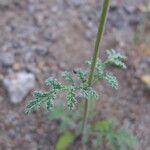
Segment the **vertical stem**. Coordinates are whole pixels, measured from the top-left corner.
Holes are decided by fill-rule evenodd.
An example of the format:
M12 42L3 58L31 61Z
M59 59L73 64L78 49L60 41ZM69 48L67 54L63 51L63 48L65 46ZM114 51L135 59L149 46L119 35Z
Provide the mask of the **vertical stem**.
M99 24L97 36L95 44L94 52L93 54L91 67L89 76L88 81L88 85L91 86L93 78L93 76L95 69L96 64L99 53L99 48L102 40L105 27L105 25L106 21L109 8L109 6L110 0L104 0L102 13L100 18L100 22Z
M87 82L89 87L92 85L93 78L96 65L97 60L99 53L99 49L103 36L104 31L107 18L107 16L109 9L110 0L104 0L103 4L102 13L100 19L99 28L98 26L98 31L96 39L94 51L93 53L91 66L89 75L88 80ZM88 115L88 101L86 98L85 103L84 115L83 126L83 133L82 137L85 133L85 128L87 123Z

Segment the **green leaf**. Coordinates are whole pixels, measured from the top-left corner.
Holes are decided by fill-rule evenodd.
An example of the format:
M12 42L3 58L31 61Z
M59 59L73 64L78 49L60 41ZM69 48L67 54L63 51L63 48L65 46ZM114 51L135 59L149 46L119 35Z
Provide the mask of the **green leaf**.
M67 104L69 109L72 110L77 102L76 97L76 92L75 94L74 90L73 90L69 91L69 93L67 95Z
M94 129L101 132L108 132L110 129L112 122L109 120L100 120L96 122L94 126Z
M104 70L105 66L101 59L98 59L96 63L96 68L99 70Z
M33 95L34 99L28 103L27 107L26 105L25 113L30 113L34 110L35 110L39 109L42 105L42 104L46 103L46 106L47 110L51 110L52 109L54 105L54 101L56 98L58 92L57 90L53 90L49 92L38 92L38 91L33 93Z
M82 89L80 90L82 97L88 100L94 100L98 99L99 95L97 93L93 88L89 87L89 88Z
M52 109L54 106L54 101L51 99L50 98L47 102L47 107L46 105L47 109L48 110L52 110Z
M96 70L95 68L94 78L95 80L100 79L98 80L103 80L105 75L105 67L106 67L105 63L103 63L101 59L98 59L96 63ZM86 61L87 64L91 66L91 61Z
M33 94L33 96L35 99L42 98L46 97L48 93L46 93L39 91L35 91Z
M52 90L54 91L50 91L48 96L47 99L47 110L51 110L54 106L54 100L56 99L58 91Z
M62 78L63 76L65 80L69 82L73 85L74 85L74 81L72 76L71 73L70 73L66 71L62 73Z
M118 89L119 84L117 79L112 73L108 73L108 71L105 75L104 79L109 83L112 88L117 89Z
M113 49L109 50L107 50L106 54L107 52L107 60L105 62L106 65L111 64L109 65L114 65L121 68L126 69L126 66L124 62L123 62L126 58L126 57L117 52Z
M27 104L25 111L25 113L31 113L32 111L37 109L40 108L40 107L44 101L45 102L48 98L48 93L44 92L46 93L36 91L36 92L33 93L33 95L34 99Z
M103 74L104 73L105 65L102 61L101 59L98 59L96 63L96 68L100 74ZM86 61L86 65L87 64L91 66L91 61Z
M69 132L65 132L62 136L60 136L56 144L56 150L66 150L69 146L74 140L75 139L75 135L73 133Z
M45 82L47 86L51 86L54 90L55 89L61 90L62 86L61 83L60 83L55 79L51 77L49 78L45 81Z
M39 106L40 108L41 103L42 105L41 99L35 100L35 99L31 101L27 104L27 105L25 109L25 113L27 113L27 114L32 112L34 109L38 109Z
M98 79L103 79L104 77L105 70L105 66L103 62L99 59L97 62L96 67L97 71L96 69L96 77L98 77Z
M77 76L82 83L85 83L87 79L87 75L88 75L86 71L84 71L81 69L76 69L75 71Z

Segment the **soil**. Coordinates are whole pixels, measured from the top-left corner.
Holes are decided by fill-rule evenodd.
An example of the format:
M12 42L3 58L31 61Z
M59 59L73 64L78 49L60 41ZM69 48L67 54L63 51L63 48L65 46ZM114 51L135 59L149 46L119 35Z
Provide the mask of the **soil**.
M92 49L94 45L102 2L103 1L97 0L37 0L0 0L0 55L5 54L11 56L11 59L0 61L0 150L55 150L55 144L58 138L58 123L47 120L47 116L41 110L30 115L23 114L26 103L32 98L31 91L23 101L17 104L12 104L10 100L10 96L7 89L3 83L3 79L12 72L15 73L23 71L32 73L36 78L36 84L34 89L44 89L44 80L51 76L55 76L60 78L60 72L66 70L73 71L73 68L81 67L85 67L84 62L91 57ZM138 0L134 1L128 0L112 0L110 11L108 18L105 35L101 49L101 57L105 58L105 50L112 48L117 49L128 56L127 65L128 67L126 71L121 71L111 68L118 77L120 83L120 87L118 91L114 91L105 84L107 83L103 83L97 88L101 93L101 100L98 102L97 109L99 113L99 119L104 118L110 118L114 117L118 119L120 124L127 127L136 134L139 140L139 145L135 150L150 150L150 131L149 127L150 121L150 89L148 84L142 82L141 77L146 74L149 74L150 67L149 63L150 57L149 45L147 41L149 36L150 26L149 13L145 13L141 9L147 4L147 0ZM142 37L137 35L141 26L145 28L141 32L146 36ZM135 38L141 39L136 42ZM144 71L143 66L147 67Z

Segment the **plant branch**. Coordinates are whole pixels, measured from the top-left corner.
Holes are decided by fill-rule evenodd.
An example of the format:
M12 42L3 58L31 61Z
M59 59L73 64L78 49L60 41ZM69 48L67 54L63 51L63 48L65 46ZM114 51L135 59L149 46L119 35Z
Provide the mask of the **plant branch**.
M101 43L103 36L104 31L107 18L107 16L109 9L110 0L104 0L103 4L102 13L100 18L100 22L99 24L97 36L95 44L94 52L93 53L92 62L89 75L87 83L89 87L92 85L93 78L95 70L97 60L99 53L99 48L101 45ZM87 123L88 115L88 101L86 98L85 103L84 115L83 126L83 133L82 137L85 133L85 128Z

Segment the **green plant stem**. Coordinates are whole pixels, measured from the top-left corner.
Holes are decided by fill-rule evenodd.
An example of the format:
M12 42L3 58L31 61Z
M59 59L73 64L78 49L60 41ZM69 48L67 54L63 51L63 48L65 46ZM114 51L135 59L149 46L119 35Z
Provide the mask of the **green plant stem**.
M110 0L104 0L103 4L102 13L100 18L100 22L99 24L97 36L95 44L94 52L93 53L92 62L89 75L87 83L89 87L92 86L92 83L95 70L97 60L99 53L99 49L103 36L104 31L107 18L107 15L109 10ZM86 98L85 103L84 113L83 128L83 133L82 137L85 133L85 128L87 123L88 115L88 101Z

